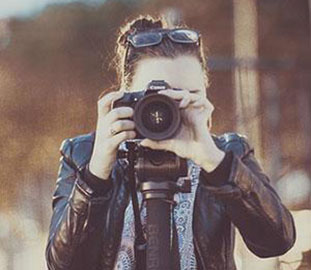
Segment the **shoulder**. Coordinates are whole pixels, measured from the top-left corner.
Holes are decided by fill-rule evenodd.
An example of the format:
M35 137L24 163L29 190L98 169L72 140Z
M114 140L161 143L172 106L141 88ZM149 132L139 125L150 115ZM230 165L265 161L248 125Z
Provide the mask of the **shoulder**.
M71 162L74 166L78 168L78 169L84 166L89 160L91 156L94 143L95 136L95 132L90 132L92 133L84 134L63 140L63 141L60 147L60 151L62 155L67 161Z
M226 132L226 133L219 135L212 135L213 138L217 147L226 152L231 151L235 153L237 155L241 157L247 154L248 152L253 151L253 149L250 144L247 137L244 135L234 132Z

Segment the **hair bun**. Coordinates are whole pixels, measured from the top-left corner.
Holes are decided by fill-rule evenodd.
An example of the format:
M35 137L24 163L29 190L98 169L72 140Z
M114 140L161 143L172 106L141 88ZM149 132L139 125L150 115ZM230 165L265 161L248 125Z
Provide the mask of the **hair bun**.
M121 29L121 33L118 40L118 43L124 46L126 44L127 38L129 35L134 33L147 31L151 29L163 28L163 24L161 20L158 19L158 20L150 16L141 16L136 19L128 23L122 28Z
M162 23L160 20L156 21L152 19L149 19L144 18L136 20L131 24L130 29L134 29L139 32L148 30L149 29L162 28Z

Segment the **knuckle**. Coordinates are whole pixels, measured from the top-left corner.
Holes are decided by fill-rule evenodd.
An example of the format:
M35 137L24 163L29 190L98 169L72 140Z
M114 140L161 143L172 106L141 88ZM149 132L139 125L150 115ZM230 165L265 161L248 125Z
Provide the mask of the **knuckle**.
M108 99L109 101L109 97L111 93L109 93L105 95L98 101L101 101L103 103L107 102Z
M101 99L97 101L97 105L99 108L103 106L104 104L104 103L103 99Z
M117 108L113 110L112 111L112 116L115 118L119 118L121 113L120 114L120 110L121 109Z
M121 121L117 121L116 124L116 129L121 130L125 129L124 128L124 123Z
M118 92L111 92L105 95L100 99L98 100L98 104L105 105L110 102L111 102L112 98L116 96Z
M214 105L212 103L208 102L207 101L207 106L211 109L209 110L214 110Z
M119 130L118 127L118 122L113 122L107 130L108 134L111 135L111 132L112 130L117 132Z
M190 93L190 95L191 99L195 100L199 100L202 99L202 96L199 95L194 93Z
M120 123L120 128L123 130L130 128L130 123L128 121L124 120Z
M106 99L110 99L117 95L119 93L115 91L112 92L108 93L105 97Z
M113 120L115 117L115 110L113 110L109 111L109 113L107 115L108 120L109 118L109 122L113 121Z

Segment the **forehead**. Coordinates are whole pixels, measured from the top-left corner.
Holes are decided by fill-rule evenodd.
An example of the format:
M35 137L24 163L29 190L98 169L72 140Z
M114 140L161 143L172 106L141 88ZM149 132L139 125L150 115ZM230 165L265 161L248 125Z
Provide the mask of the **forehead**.
M150 81L155 80L164 80L169 83L170 87L180 88L190 90L200 90L205 92L205 79L201 64L197 58L193 56L179 56L172 59L171 58L159 57L146 58L138 62L133 79L132 85L130 87L129 91L136 91L144 89Z

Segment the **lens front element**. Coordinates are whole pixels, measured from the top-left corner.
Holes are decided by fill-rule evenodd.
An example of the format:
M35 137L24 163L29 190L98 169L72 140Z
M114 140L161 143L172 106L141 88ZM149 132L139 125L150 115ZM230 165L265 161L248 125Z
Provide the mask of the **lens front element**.
M144 137L149 138L155 140L162 140L167 139L173 137L179 128L181 122L179 109L175 101L167 96L155 93L156 94L150 94L142 98L136 105L134 111L134 119L136 126L137 131Z

